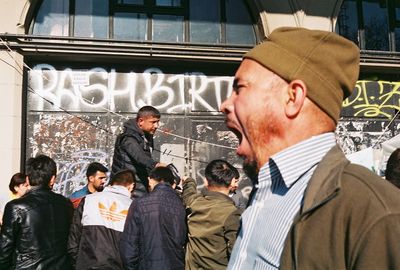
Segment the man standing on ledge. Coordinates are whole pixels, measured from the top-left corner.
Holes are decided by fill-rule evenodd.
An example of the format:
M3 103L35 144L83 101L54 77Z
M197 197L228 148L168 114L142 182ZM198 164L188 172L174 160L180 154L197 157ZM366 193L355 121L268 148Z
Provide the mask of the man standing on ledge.
M113 160L111 173L111 177L119 171L121 170L130 169L136 173L136 185L134 193L134 197L140 197L148 193L148 173L154 168L158 166L166 166L152 159L153 142L153 136L159 126L161 114L157 109L151 106L143 106L138 112L136 119L130 119L124 123L124 132L116 137Z
M367 169L349 162L336 142L334 132L339 118L343 100L351 94L359 75L359 49L354 43L334 33L301 28L283 27L272 32L264 43L258 45L246 54L235 75L232 95L221 105L221 109L226 115L227 126L238 136L240 143L236 153L244 158L244 169L253 181L254 186L250 202L241 219L241 228L227 269L400 269L400 198L397 189Z

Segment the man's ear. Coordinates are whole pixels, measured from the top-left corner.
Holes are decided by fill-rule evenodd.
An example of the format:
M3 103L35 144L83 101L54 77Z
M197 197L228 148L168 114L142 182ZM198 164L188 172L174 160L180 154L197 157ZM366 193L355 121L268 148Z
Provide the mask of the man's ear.
M295 118L300 112L304 104L307 92L307 88L305 84L302 80L293 80L288 84L287 89L287 97L285 109L286 116L289 118Z
M204 186L207 187L208 187L209 183L207 179L205 177L204 179L203 183L204 181Z
M155 182L152 178L148 177L148 184L149 186L153 186L154 185L156 181Z
M234 177L233 177L230 183L229 187L231 187L235 185L236 178Z
M137 123L139 127L141 127L143 123L144 119L141 117L140 116L137 120Z
M127 188L130 193L134 190L135 184L136 183L131 183L133 184L130 184Z
M90 183L94 182L94 176L92 175L88 177L88 183Z
M56 177L54 174L50 180L49 185L50 188L52 188L55 182L56 178Z

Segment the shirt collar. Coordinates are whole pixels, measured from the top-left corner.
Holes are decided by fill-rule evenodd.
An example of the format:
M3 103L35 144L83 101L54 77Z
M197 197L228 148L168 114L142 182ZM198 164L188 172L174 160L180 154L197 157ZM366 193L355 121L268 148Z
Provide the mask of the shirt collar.
M260 175L267 175L270 177L263 177L259 179L260 182L265 181L280 173L287 188L289 188L305 173L315 165L319 163L325 155L336 143L335 135L333 132L329 132L309 138L283 150L270 157L269 162L264 165L260 170Z

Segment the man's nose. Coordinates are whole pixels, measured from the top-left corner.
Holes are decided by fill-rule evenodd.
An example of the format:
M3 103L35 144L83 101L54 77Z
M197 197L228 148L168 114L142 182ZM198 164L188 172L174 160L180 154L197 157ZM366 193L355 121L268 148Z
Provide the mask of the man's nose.
M228 114L228 113L233 111L233 103L232 101L234 93L232 93L228 98L224 100L220 106L220 111L226 114Z
M220 111L224 113L225 114L227 114L232 111L232 109L233 105L232 107L231 97L229 97L229 98L222 102L221 106L220 107Z

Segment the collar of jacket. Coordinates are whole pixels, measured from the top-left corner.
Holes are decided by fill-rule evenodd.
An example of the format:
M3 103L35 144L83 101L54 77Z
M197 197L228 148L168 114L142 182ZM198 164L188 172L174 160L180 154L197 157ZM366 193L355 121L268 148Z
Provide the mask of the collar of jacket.
M125 186L119 185L115 184L117 185L114 185L106 186L103 191L104 192L109 192L122 195L130 198L131 194L127 188Z
M33 193L41 190L45 190L49 191L51 190L49 186L45 185L39 185L35 186L31 186L28 192L27 192L24 194Z
M137 124L136 119L132 118L125 122L123 126L124 126L126 132L135 132L140 134L141 135L145 134L144 133L139 127Z
M153 135L146 133L138 126L136 119L132 118L132 119L127 120L124 124L125 131L127 134L136 135L145 139L152 145L153 145Z
M222 199L230 201L233 203L235 202L227 195L220 192L214 191L210 191L205 188L204 187L201 191L201 194L204 196L216 197Z
M169 189L173 190L172 186L170 184L163 182L161 182L156 185L155 186L153 190L154 191L158 189Z
M336 145L328 151L328 152L318 165L313 174L306 189L304 197L304 203L302 208L300 214L304 215L311 211L312 211L332 198L337 194L341 187L341 176L344 169L350 162L346 158L344 154L338 145Z

